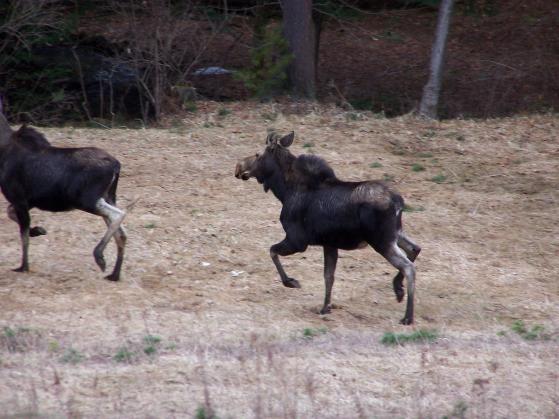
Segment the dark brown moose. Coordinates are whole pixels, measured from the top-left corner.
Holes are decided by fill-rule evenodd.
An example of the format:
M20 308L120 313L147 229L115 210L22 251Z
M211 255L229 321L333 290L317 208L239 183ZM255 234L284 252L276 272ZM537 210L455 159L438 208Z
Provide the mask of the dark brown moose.
M305 251L309 245L323 246L324 258L325 300L320 314L328 313L331 308L331 295L339 249L352 250L369 245L400 271L393 279L393 287L398 303L404 298L403 277L407 280L407 305L402 324L412 324L414 319L415 260L421 249L403 233L401 220L404 202L401 196L380 181L347 182L338 179L330 166L322 159L313 155L294 156L288 149L294 138L293 132L281 138L275 133L267 135L265 152L241 159L236 166L235 176L243 180L255 177L267 193L269 189L283 204L280 219L286 234L285 239L270 247L270 254L285 287L300 288L299 282L286 274L278 257Z
M103 272L106 267L103 252L110 239L114 237L117 247L117 257L113 272L105 278L115 281L119 281L126 240L126 234L121 224L125 216L125 212L116 207L116 193L120 170L120 162L103 150L91 147L81 148L60 148L51 146L44 136L32 128L23 126L17 131L12 130L3 114L0 100L0 189L10 204L8 208L8 217L19 224L22 247L22 263L16 272L27 272L29 268L28 255L29 237L47 233L42 227L30 227L30 219L29 210L33 208L54 212L58 212L78 209L102 217L107 225L107 231L94 250L95 261Z

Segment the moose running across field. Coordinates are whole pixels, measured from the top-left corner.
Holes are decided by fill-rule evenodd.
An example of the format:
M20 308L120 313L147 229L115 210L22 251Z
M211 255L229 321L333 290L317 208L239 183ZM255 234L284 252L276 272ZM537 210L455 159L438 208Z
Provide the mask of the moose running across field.
M117 246L117 259L112 273L105 278L118 282L123 261L126 235L121 225L126 213L116 207L116 193L121 164L113 157L103 150L91 147L83 148L62 148L52 147L45 137L35 130L25 126L14 132L10 127L2 112L2 106L0 101L0 189L10 204L8 208L8 216L19 224L22 247L22 263L16 272L27 272L29 268L28 257L29 237L47 233L40 227L30 228L30 219L29 210L35 207L47 211L58 212L78 209L103 217L108 227L106 233L94 250L95 261L103 272L106 267L103 251L113 236Z
M421 248L403 234L401 218L404 202L400 195L380 181L347 182L339 180L330 166L322 159L312 155L293 156L288 149L294 138L294 132L281 138L275 132L267 136L265 152L239 160L234 175L244 181L254 176L263 186L265 191L271 190L283 205L280 220L286 233L285 239L270 247L270 254L285 287L300 288L299 281L287 276L278 257L305 251L309 245L323 245L324 257L325 301L320 314L329 313L331 306L331 294L338 255L338 249L351 250L369 245L400 271L393 279L394 292L399 303L404 298L403 277L406 276L408 298L403 324L412 324L414 318L415 260Z

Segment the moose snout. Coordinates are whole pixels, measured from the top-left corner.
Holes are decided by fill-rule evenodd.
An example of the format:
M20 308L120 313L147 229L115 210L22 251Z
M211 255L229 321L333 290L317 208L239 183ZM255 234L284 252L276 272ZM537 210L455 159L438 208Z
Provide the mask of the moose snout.
M248 180L250 176L249 175L248 171L245 170L243 166L242 162L238 162L235 169L235 177L239 179L246 180Z
M235 177L246 181L247 180L251 177L251 168L256 158L252 157L248 157L248 158L243 159L238 162L235 168Z
M237 178L241 178L242 168L242 166L240 162L236 164L235 171L235 177Z

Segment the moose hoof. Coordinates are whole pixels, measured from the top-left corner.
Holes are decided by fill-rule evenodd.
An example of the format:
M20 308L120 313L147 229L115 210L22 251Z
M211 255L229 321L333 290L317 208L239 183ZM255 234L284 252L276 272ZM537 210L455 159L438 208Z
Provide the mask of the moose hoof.
M30 237L35 237L48 234L47 233L47 232L43 227L37 226L32 228L31 228L29 233Z
M320 311L319 314L323 315L331 313L332 307L331 305L326 305L328 306L324 306Z
M106 279L110 281L119 281L120 278L119 275L112 273L114 274L112 274L105 276L105 280Z
M301 288L300 282L293 278L287 278L287 280L283 282L283 284L285 287L292 288Z
M22 273L27 272L29 272L29 268L26 266L19 266L21 267L11 270L14 272Z
M409 325L413 324L413 318L404 317L400 322L400 324L405 325Z

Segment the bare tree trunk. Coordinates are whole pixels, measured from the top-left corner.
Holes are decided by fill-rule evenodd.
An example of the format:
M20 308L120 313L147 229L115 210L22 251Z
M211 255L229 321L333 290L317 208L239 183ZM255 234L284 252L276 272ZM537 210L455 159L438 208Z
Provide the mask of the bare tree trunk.
M429 79L423 90L423 93L419 109L419 114L425 117L435 119L437 118L437 110L442 81L445 51L454 0L442 0L439 8L437 26L434 43L432 49Z
M309 98L314 98L316 93L317 63L317 51L318 43L317 37L318 33L313 17L312 0L281 0L281 5L283 12L283 20L284 34L287 40L290 50L293 55L293 60L289 68L289 75L290 81L296 94Z

